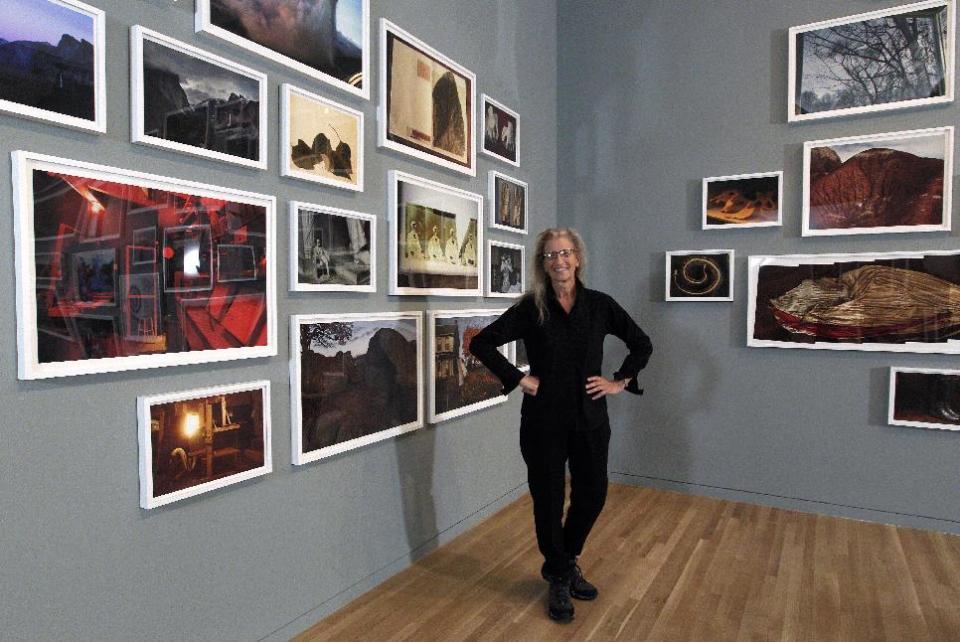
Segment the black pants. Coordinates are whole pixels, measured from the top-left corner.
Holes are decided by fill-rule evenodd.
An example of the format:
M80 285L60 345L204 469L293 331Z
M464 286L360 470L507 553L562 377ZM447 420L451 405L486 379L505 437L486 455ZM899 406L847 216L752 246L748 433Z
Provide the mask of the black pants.
M583 431L544 429L538 426L522 425L520 433L521 452L528 469L528 482L533 502L535 526L539 550L545 558L544 573L557 575L565 573L570 567L574 558L581 553L587 537L604 505L608 486L607 467L610 427L606 425L597 430ZM567 461L570 469L571 502L565 520L563 515Z

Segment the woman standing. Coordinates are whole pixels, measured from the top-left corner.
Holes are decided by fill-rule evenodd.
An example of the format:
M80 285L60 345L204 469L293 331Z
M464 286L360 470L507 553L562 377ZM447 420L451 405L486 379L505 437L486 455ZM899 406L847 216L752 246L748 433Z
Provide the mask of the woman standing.
M540 573L550 582L548 613L554 620L569 621L575 616L571 599L593 600L599 591L584 578L577 561L586 539L605 502L607 490L607 461L610 432L605 397L627 391L641 395L636 375L645 366L652 351L650 339L609 295L585 288L580 277L586 264L586 252L581 236L571 228L549 228L538 236L532 273L533 289L471 340L470 350L504 383L504 395L519 385L524 394L521 413L520 451L527 466L538 547L545 559ZM609 380L601 375L603 340L609 334L619 337L630 350L618 371ZM525 376L496 349L514 340L525 341L531 372ZM565 475L567 463L570 470L571 502L564 520Z

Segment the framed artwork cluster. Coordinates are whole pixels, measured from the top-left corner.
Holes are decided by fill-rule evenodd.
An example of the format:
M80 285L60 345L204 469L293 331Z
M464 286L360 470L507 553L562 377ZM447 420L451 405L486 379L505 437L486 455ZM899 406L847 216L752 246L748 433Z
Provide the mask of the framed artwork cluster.
M19 379L33 380L276 356L278 351L277 270L287 263L290 290L299 293L376 293L379 215L330 206L326 198L287 201L290 243L286 262L278 258L276 196L20 150L12 152ZM129 26L130 143L232 165L252 174L269 170L270 144L279 145L279 176L329 190L365 191L365 102L371 98L370 0L278 0L268 4L234 0L196 0L194 28L198 38L235 47L246 63L138 25ZM468 352L472 337L501 314L502 309L467 309L299 314L290 316L291 462L302 465L504 402L498 380ZM529 228L528 183L492 169L487 172L489 211L480 193L393 168L385 194L390 295L513 298L525 291L525 245L486 238L485 229L526 236ZM450 170L457 178L478 177L477 143L486 160L519 168L519 113L483 93L477 106L477 75L390 20L380 19L377 145L401 158ZM151 509L271 473L271 381L255 380L137 397L141 508ZM0 34L0 111L102 135L107 131L105 12L78 0L9 0ZM265 61L304 76L304 83L279 83L279 115L269 114L268 73L257 68ZM529 369L522 344L502 348L518 367ZM278 141L267 141L272 118L279 116ZM344 93L350 105L326 94Z

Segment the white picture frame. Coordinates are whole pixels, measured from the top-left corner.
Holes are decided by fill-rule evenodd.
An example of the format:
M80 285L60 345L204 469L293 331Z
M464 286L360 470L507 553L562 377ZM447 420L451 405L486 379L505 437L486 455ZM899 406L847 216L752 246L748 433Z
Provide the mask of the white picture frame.
M698 250L666 251L665 256L665 301L692 301L725 302L734 301L735 269L735 249L706 249ZM685 270L689 264L675 265L673 259L680 257L726 257L726 264L712 264L704 259L702 280L699 274L691 278L684 279L677 274L677 270ZM685 286L689 283L695 287L689 288ZM721 285L723 281L727 282L725 288ZM726 274L722 273L726 266Z
M887 420L889 425L952 431L960 431L960 420L956 419L956 408L941 405L947 400L939 399L941 403L937 404L941 413L949 415L953 422L948 421L945 416L943 422L933 421L934 417L928 412L924 413L914 411L917 415L928 414L930 421L921 418L909 419L903 418L903 414L909 414L909 409L905 408L899 413L896 406L901 375L908 377L915 375L928 376L932 378L938 376L953 378L960 382L960 370L924 368L890 367L889 372L888 405L888 413ZM936 390L936 381L927 381L923 387L928 395L934 396L943 390ZM917 402L922 401L905 399L906 405L911 401ZM895 415L901 414L900 419Z
M269 380L256 381L188 390L183 391L138 397L137 402L140 492L140 507L149 510L269 474L273 471L271 428L270 395L271 385ZM224 397L247 392L259 392L263 464L248 469L159 495L155 495L155 479L152 466L154 451L152 432L159 432L157 440L159 445L162 430L159 426L154 430L151 411L155 406L200 400L220 396ZM181 451L184 461L191 456L196 466L201 457L212 462L213 458L229 454L225 448L214 449L214 436L227 434L240 428L232 424L217 426L210 417L202 419L198 416L192 429L210 433L205 435L211 441L201 450L196 450L203 455L189 453L182 447L174 450ZM207 427L202 425L209 418L212 426ZM242 456L243 448L236 458Z
M782 226L783 188L783 170L774 171L702 178L702 230L724 230L748 228L777 227ZM769 189L774 185L774 178L776 186L776 196L773 203L769 198ZM721 206L720 202L726 193L731 195L727 206ZM761 218L753 222L746 220L756 213ZM747 210L753 211L743 221L739 218ZM724 218L715 218L722 214L724 210L733 210ZM776 206L775 215L769 215L772 203Z
M477 139L479 143L481 152L488 156L509 164L515 167L519 167L520 149L519 114L486 94L481 92L480 109L478 113L478 130ZM497 131L496 136L497 141L501 141L504 135L504 127L499 122L499 116L496 112L488 113L491 105L495 110L499 110L509 123L512 117L512 127L506 126L508 136L513 138L513 154L514 158L510 159L508 146L499 153L497 147L501 147L498 142L491 144L491 138L487 133L493 133L491 128L495 127Z
M526 272L527 268L525 250L523 245L515 244L492 240L488 240L485 264L485 276L486 292L485 296L489 297L510 298L517 298L522 296L526 290ZM519 262L513 265L511 261L511 267L519 271L518 289L508 288L508 291L502 291L502 281L499 289L495 290L494 272L496 268L493 247L506 249L519 253ZM506 267L500 269L505 272ZM507 278L506 273L502 278Z
M289 201L290 247L290 290L295 291L317 292L324 291L359 292L373 293L377 288L377 217L371 214L298 201ZM301 212L307 212L363 222L370 226L367 234L368 254L366 265L369 271L369 283L352 285L340 283L309 283L301 279L300 252L302 238L301 227Z
M529 226L529 188L528 183L514 178L496 170L490 170L488 174L488 194L489 226L493 229L497 229L522 234L528 234ZM523 224L515 226L498 219L498 209L501 201L498 199L497 186L498 181L502 181L509 185L519 188L523 192L521 217Z
M359 0L361 29L361 88L350 83L351 78L342 79L315 67L295 59L261 43L217 25L211 19L211 0L196 0L195 29L197 33L205 33L233 44L314 79L320 81L347 93L365 99L370 99L370 13L369 0ZM269 35L277 39L286 39L287 35L279 32L272 26L276 23L271 23L273 30ZM320 33L324 33L324 29L320 28Z
M290 329L290 384L292 421L291 432L292 462L296 465L302 465L317 461L388 439L416 430L424 426L424 407L422 390L424 382L423 343L423 311L411 312L387 312L335 314L292 315ZM398 323L402 321L413 322L415 338L416 382L414 392L416 408L415 419L400 424L387 426L373 432L320 447L305 450L308 440L304 439L303 381L301 326L312 324L370 322ZM374 402L369 395L361 399L362 407L354 409L354 414L362 413L369 417L380 417L383 413L374 411ZM353 352L348 348L346 352L338 349L344 359ZM381 392L386 383L380 380L377 384Z
M135 25L130 28L131 98L131 142L193 155L247 167L263 170L267 169L268 131L267 78L265 74L139 25ZM144 42L151 42L177 53L222 69L230 73L257 83L257 159L249 158L149 134L145 126L148 97L146 95Z
M954 128L950 126L845 137L812 141L805 141L803 150L802 236L819 236L935 232L950 231L952 218L953 150ZM836 156L843 162L836 170L843 171L843 165L855 155L845 158L843 157L864 147L866 152L873 149L891 150L895 153L899 153L901 166L915 158L920 162L935 160L934 158L920 157L905 150L910 149L918 153L940 153L943 157L941 219L940 223L813 228L811 224L811 169L813 149L828 148L835 154L838 147L844 154ZM932 139L941 138L938 145L923 143L921 139ZM925 186L918 186L916 192L928 192ZM897 213L903 212L903 207L897 207ZM856 175L863 175L866 171L860 170ZM885 184L889 177L881 177ZM898 145L905 149L896 149Z

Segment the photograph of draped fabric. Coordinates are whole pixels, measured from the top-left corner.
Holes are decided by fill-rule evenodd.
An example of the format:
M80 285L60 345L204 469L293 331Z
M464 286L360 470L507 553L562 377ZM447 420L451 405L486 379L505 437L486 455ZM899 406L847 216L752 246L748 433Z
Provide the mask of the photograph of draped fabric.
M733 301L734 265L734 250L699 250L695 251L666 251L666 271L665 301Z
M195 29L222 39L364 99L369 98L369 0L196 0Z
M748 346L766 347L960 354L960 250L943 251L777 256L750 256L749 263Z
M949 231L952 187L953 126L807 142L804 146L804 164L802 224L802 236Z
M960 371L932 369L892 367L890 371L889 387L888 424L893 425L960 431Z
M476 75L386 19L381 19L380 58L380 76L381 115L378 132L378 145L472 176L476 176L476 148L474 132Z
M291 237L291 246L297 250L291 253L291 289L299 291L337 291L376 292L376 217L368 214L291 200L289 212Z
M295 315L291 319L291 386L293 426L291 433L294 464L301 465L415 430L423 426L423 407L422 312Z
M952 102L954 90L954 0L928 0L907 5L795 27L789 30L788 122L801 121Z

